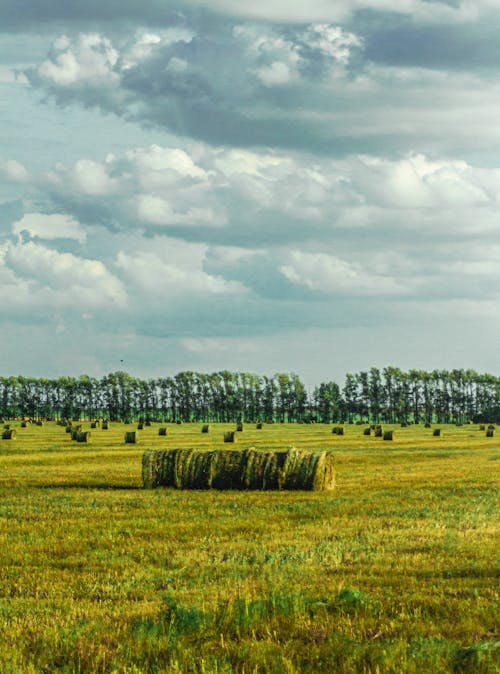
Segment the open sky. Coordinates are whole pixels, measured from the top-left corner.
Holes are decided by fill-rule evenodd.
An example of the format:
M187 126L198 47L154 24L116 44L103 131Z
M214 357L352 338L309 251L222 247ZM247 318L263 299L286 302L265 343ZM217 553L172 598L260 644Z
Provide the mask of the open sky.
M309 384L342 377L348 371L393 364L406 369L463 368L500 372L500 5L498 0L123 0L1 0L0 13L0 373L45 376L86 373L97 376L120 369L146 377L182 371L249 370L261 373L295 371Z

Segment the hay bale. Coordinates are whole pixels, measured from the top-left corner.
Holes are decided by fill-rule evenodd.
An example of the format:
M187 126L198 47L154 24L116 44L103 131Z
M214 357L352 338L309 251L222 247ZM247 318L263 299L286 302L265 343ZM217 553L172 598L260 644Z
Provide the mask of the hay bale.
M392 441L393 439L393 432L392 430L390 431L385 431L383 434L383 440L386 441Z
M234 431L226 431L228 432L224 432L224 443L235 443L236 439L236 435Z
M78 431L76 437L76 441L79 443L90 443L91 441L91 432L89 431Z
M165 427L160 427L158 431L158 435L161 436L166 436L167 434L167 428Z
M10 430L10 424L4 424L3 429L6 430Z
M485 425L483 424L479 426L479 431L485 431L486 429Z
M103 421L101 426L102 430L108 430L109 428L109 423L106 419L105 421Z
M335 476L333 456L330 452L317 453L293 448L277 451L261 451L252 448L245 450L221 450L207 451L190 449L148 450L144 453L142 463L142 475L145 488L152 488L160 486L173 487L180 489L197 489L280 490L300 490L317 491L332 490L335 485Z
M72 431L72 427L71 425L67 425L65 429L66 434L67 433L71 433Z
M486 432L486 437L490 437L488 438L494 437L494 429L487 428L489 429Z
M371 428L366 428L365 430L364 428L363 434L366 436L370 436L371 434Z
M489 426L488 424L487 430L495 430L495 425L491 424Z
M146 427L150 427L151 425L151 421L147 420L146 422L145 420L145 425Z
M431 423L427 422L426 422L424 426L426 428L431 428Z
M97 427L97 422L93 421L95 422L91 422L91 429L96 429Z
M236 431L238 432L242 432L243 430L243 424L242 422L238 422L237 424Z
M381 426L379 425L377 425L374 430L374 436L377 437L383 437L383 430Z
M434 428L433 435L435 437L440 437L441 435L441 429L436 428L435 430Z
M125 444L137 444L139 440L139 435L138 431L129 431L131 432L126 432L125 435L124 440Z
M204 424L201 429L201 433L209 433L209 424Z
M256 429L260 430L263 429L263 424L262 422L258 422L256 425Z
M343 436L344 434L344 427L340 426L339 426L332 428L332 434Z
M27 426L27 422L23 420L21 423L21 428L26 428Z
M43 421L39 420L34 423L38 426L43 426Z
M143 430L144 426L144 424L142 423L138 423L137 426L137 430Z
M5 440L12 440L16 438L16 431L13 429L5 429L2 434L2 439Z
M406 422L402 422L400 425L401 428L406 428L408 425L408 423Z
M176 423L177 425L181 425L182 423L182 421L181 420L177 420Z

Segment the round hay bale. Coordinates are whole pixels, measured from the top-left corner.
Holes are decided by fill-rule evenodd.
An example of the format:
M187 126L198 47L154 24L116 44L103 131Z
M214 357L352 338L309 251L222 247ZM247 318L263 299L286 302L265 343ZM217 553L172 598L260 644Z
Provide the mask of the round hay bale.
M39 420L34 423L38 426L43 426L43 421Z
M488 424L487 430L495 430L495 425L491 424L489 426Z
M226 431L228 432L224 432L224 443L235 443L236 439L236 435L234 431Z
M5 440L12 440L16 438L16 431L13 429L5 429L2 434L2 439Z
M332 428L332 434L343 436L344 434L344 427L340 426L339 426Z
M65 429L66 434L67 433L71 433L72 431L72 427L71 425L67 425Z
M486 429L485 425L483 424L479 426L479 431L485 431Z
M126 432L125 435L124 440L125 444L137 444L139 440L139 435L138 431L129 431L131 432Z
M236 431L238 432L242 432L243 430L243 424L242 422L238 422L237 424Z
M262 422L258 422L256 425L256 429L261 430L263 429L263 424Z
M392 441L393 439L393 432L392 430L390 431L385 431L383 434L383 440L386 441Z
M3 429L6 430L10 430L10 424L4 424Z
M21 428L26 428L27 426L27 422L23 420L21 423Z
M102 430L108 430L109 428L109 422L106 420L104 420L101 426Z
M146 422L145 420L145 425L146 427L150 427L151 425L151 421L147 420Z
M207 451L191 449L148 450L144 453L142 463L142 474L144 486L150 488L161 486L174 487L180 489L234 489L279 490L283 489L316 491L333 489L335 485L335 476L333 454L326 452L317 453L293 448L283 451L261 451L252 448L245 450L223 450Z
M144 424L142 423L138 423L137 426L137 430L143 430L144 426Z
M161 436L167 436L167 428L165 427L160 427L158 430L158 435Z
M366 428L365 430L364 428L363 434L366 436L370 436L371 434L371 428Z
M374 430L374 436L377 437L383 437L383 430L381 426L376 426Z
M435 437L440 437L441 435L441 429L437 428L435 430L434 428L433 435Z
M95 422L91 422L91 429L96 429L97 427L97 422L93 421Z
M90 443L91 441L91 432L89 431L78 431L76 437L76 441L79 443Z
M182 423L182 421L180 420L178 420L175 422L177 425L181 425Z
M494 437L494 433L495 433L494 429L487 428L489 429L486 432L486 437L490 438Z
M406 422L402 422L400 425L401 428L405 428L408 427L408 423Z
M431 428L431 423L427 422L426 422L424 426L426 428Z
M209 433L209 424L204 424L201 429L201 433Z

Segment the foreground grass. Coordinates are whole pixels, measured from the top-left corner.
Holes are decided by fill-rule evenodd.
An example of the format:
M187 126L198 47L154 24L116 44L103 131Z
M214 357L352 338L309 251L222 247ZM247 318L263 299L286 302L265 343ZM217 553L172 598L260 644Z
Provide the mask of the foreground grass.
M258 431L247 426L239 438L239 446L285 447L289 445L336 451L339 489L331 493L274 493L146 491L141 488L140 463L144 447L203 446L220 449L224 426L212 425L209 435L200 435L200 425L169 426L167 438L157 437L157 425L142 431L141 446L123 445L125 427L114 423L109 431L94 430L92 445L73 444L60 426L19 428L16 441L0 441L0 672L346 672L498 672L499 662L497 611L498 476L499 443L472 426L444 427L443 438L422 427L397 428L393 443L362 435L360 427L346 425L346 436L332 436L331 427L274 425Z

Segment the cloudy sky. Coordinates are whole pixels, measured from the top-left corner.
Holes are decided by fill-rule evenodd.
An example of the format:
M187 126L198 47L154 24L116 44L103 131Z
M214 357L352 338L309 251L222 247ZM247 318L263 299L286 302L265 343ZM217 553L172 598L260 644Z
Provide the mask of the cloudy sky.
M215 0L1 0L0 19L0 373L45 376L86 373L98 376L121 368L139 376L170 375L182 369L213 370L296 371L310 385L375 365L425 369L467 367L499 374L500 354L500 4L495 0Z

